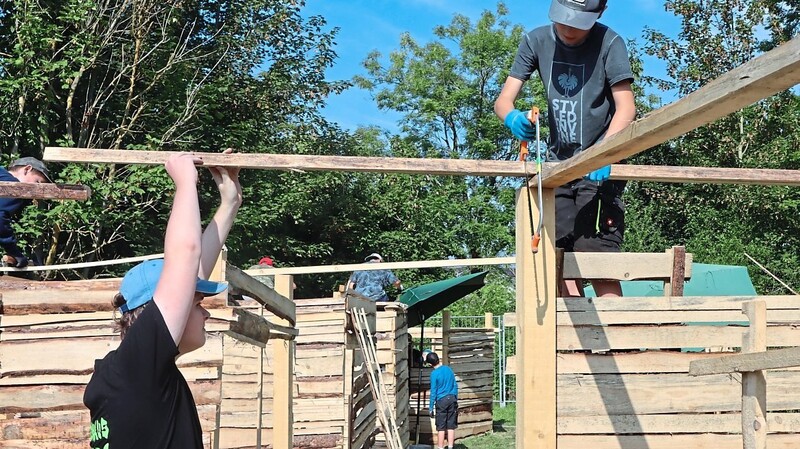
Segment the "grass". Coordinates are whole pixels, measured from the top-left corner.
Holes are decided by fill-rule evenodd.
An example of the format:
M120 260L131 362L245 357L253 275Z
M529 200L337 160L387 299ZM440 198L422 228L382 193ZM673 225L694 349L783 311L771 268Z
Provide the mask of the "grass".
M503 408L495 404L493 410L493 422L494 432L490 434L466 438L457 442L454 449L506 449L514 447L515 437L515 420L516 412L515 405L510 404Z

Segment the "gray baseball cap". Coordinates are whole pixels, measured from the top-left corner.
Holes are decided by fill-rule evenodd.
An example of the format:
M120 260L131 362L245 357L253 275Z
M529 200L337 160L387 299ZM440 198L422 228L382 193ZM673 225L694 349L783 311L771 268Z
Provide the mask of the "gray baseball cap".
M552 0L549 15L550 21L583 30L587 30L591 29L605 8L607 0Z
M24 157L16 160L9 165L9 168L17 167L22 166L26 166L30 165L34 169L38 171L44 175L48 182L52 183L49 172L47 168L43 162L33 157Z

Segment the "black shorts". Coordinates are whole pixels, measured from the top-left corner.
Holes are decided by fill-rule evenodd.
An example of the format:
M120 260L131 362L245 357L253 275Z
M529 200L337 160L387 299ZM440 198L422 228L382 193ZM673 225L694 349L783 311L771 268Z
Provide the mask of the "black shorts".
M436 401L435 405L436 411L435 420L436 430L441 431L453 429L457 429L458 419L458 405L456 396L452 395L448 395Z
M621 198L626 181L606 181L599 185L595 182L581 179L557 188L555 192L556 226L556 246L568 252L619 252L623 239L625 226L624 217L624 205ZM598 205L600 209L598 218Z

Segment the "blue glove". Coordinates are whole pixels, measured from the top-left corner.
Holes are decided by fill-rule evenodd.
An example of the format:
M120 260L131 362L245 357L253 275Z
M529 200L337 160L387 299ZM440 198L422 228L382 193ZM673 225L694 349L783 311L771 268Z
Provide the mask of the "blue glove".
M611 164L606 166L598 169L592 172L585 176L586 179L597 182L602 182L608 180L610 176Z
M509 128L514 136L519 140L530 141L534 140L536 136L534 128L524 113L516 109L514 109L508 113L504 120L504 124Z

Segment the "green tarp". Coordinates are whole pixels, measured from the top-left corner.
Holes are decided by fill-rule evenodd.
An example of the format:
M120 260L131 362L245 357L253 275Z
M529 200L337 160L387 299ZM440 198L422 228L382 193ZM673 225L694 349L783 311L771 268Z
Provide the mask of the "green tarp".
M740 266L692 263L692 278L684 284L684 296L742 296L757 295L746 267ZM621 285L624 296L635 297L664 296L663 281L622 281ZM586 297L595 297L593 287L588 286L584 289Z
M487 271L477 273L439 281L407 289L399 297L398 302L408 305L407 315L409 327L416 326L456 301L484 286L484 281Z

